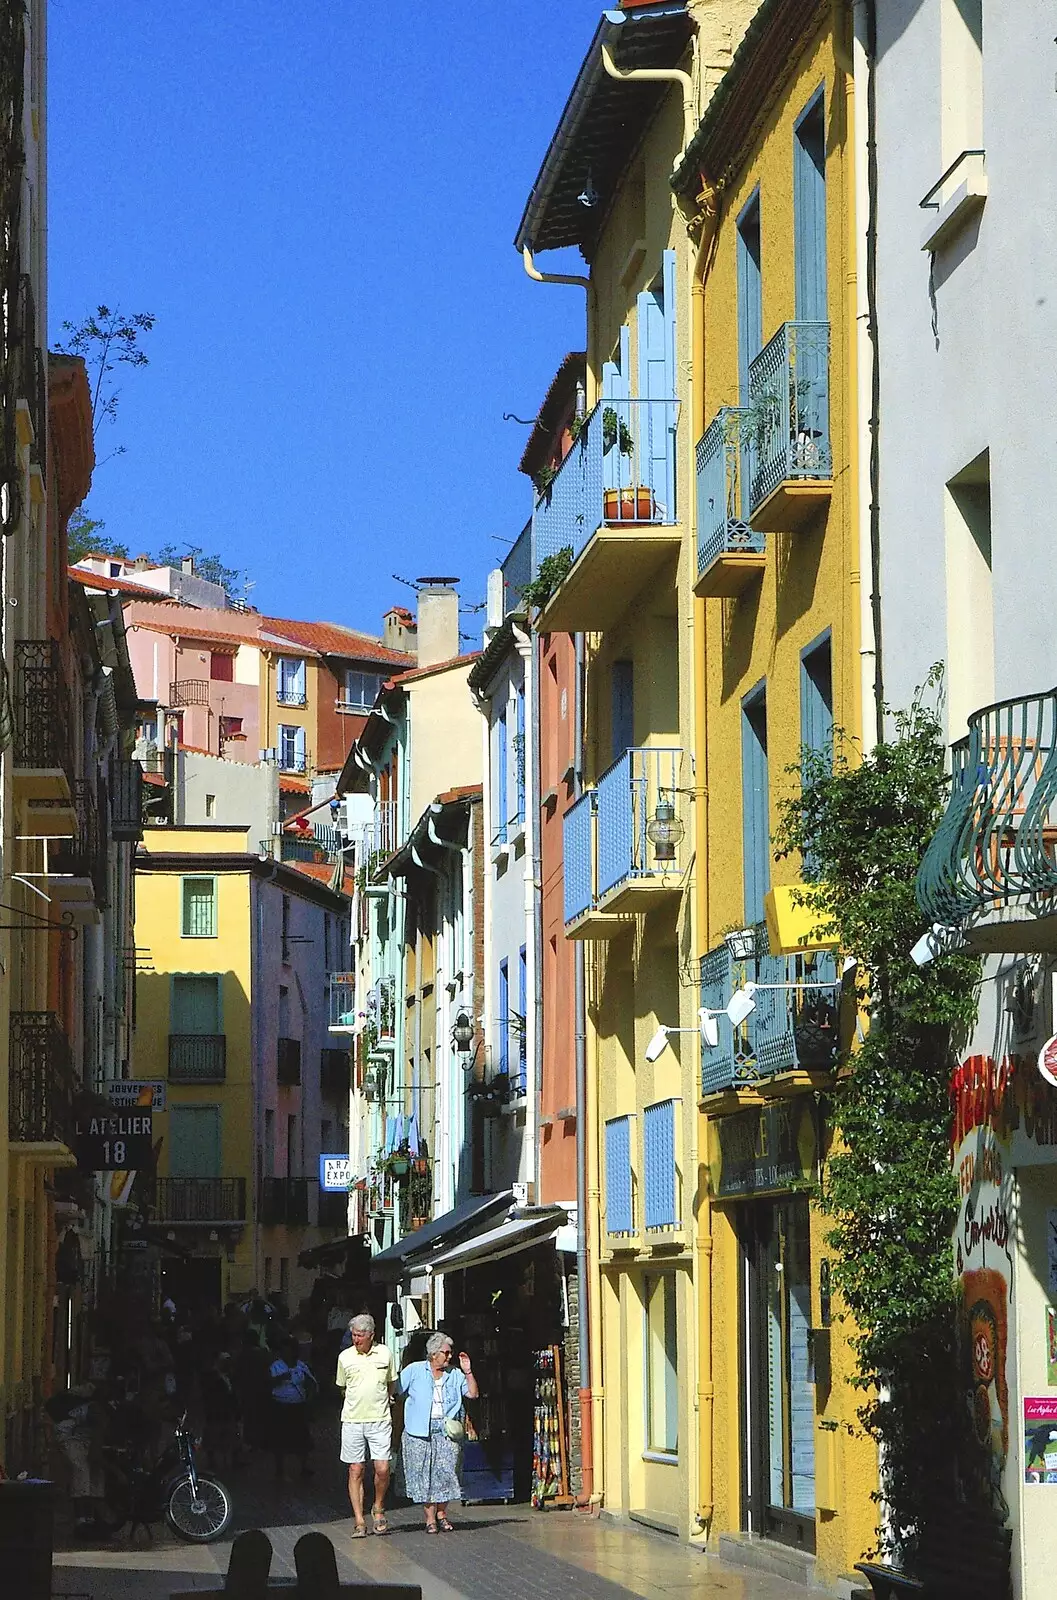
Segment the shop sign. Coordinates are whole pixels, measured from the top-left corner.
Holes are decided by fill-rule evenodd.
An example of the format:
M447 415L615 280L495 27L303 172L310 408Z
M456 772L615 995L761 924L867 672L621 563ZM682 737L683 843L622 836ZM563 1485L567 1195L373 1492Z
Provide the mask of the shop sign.
M74 1136L77 1165L84 1170L99 1171L123 1171L134 1168L150 1167L152 1162L152 1114L148 1109L133 1114L93 1115L76 1119Z
M319 1181L321 1190L325 1192L336 1192L347 1191L355 1180L350 1156L346 1154L321 1154L319 1158Z
M817 1175L818 1145L816 1102L809 1096L798 1096L786 1101L716 1119L712 1125L710 1162L713 1194L718 1198L779 1192L813 1182Z
M166 1080L112 1080L106 1084L107 1097L113 1106L123 1109L148 1107L154 1112L164 1112L166 1108Z

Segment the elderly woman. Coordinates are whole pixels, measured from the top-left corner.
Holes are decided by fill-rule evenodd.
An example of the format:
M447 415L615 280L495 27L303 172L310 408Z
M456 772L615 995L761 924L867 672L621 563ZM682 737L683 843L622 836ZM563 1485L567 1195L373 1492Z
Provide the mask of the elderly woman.
M426 1343L427 1360L409 1364L400 1375L400 1386L406 1395L402 1451L406 1493L411 1500L424 1506L426 1533L455 1531L447 1516L448 1503L463 1498L458 1473L461 1450L465 1398L477 1398L479 1391L467 1353L459 1353L459 1368L452 1368L453 1341L444 1333L434 1333Z

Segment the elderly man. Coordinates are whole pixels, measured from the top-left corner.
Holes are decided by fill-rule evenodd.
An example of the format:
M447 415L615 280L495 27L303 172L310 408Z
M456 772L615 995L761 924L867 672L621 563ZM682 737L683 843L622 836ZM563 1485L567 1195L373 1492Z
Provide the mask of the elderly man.
M384 1510L385 1495L389 1485L392 1436L391 1403L397 1391L397 1374L393 1356L387 1347L376 1344L374 1318L365 1313L353 1317L348 1325L353 1345L339 1354L335 1382L345 1395L341 1418L341 1461L349 1466L348 1491L355 1523L353 1538L366 1537L363 1477L365 1458L369 1453L374 1469L373 1533L381 1535L389 1532Z

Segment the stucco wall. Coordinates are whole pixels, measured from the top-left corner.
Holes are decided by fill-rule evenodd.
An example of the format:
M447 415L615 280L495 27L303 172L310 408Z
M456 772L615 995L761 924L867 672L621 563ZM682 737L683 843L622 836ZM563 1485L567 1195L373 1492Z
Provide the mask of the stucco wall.
M439 793L450 789L481 784L483 764L479 718L467 682L468 662L409 682L406 686L410 702L409 718L411 726L410 775L410 821L412 825Z

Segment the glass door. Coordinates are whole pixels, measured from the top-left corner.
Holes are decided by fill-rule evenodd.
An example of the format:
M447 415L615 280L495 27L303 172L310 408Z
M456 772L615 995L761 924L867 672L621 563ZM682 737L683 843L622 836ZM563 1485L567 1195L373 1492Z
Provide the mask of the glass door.
M741 1218L744 1275L743 1406L743 1487L748 1529L813 1551L815 1499L814 1466L815 1392L809 1352L811 1292L809 1213L806 1198L747 1204Z

